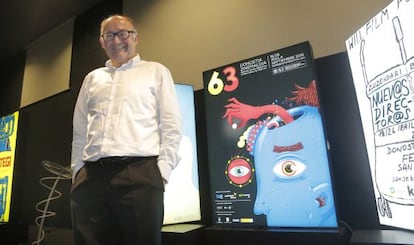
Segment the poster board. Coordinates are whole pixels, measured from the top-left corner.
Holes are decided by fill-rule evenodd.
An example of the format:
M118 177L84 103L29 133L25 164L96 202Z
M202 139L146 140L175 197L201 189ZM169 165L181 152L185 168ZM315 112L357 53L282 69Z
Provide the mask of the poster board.
M19 112L15 112L15 113L0 117L0 223L5 223L9 222L10 215L12 187L13 179L15 156L18 125Z
M414 6L414 2L408 1L395 0L374 16L345 41L363 128L371 173L380 224L387 225L414 230L414 172L413 168L414 158L414 92L413 88L414 68L414 31L412 27Z
M163 224L165 225L182 223L201 220L201 215L198 172L198 161L196 135L195 112L194 90L192 85L182 84L175 84L176 91L179 102L182 120L182 138L179 149L181 157L179 164L172 172L168 183L165 187L164 198L164 217Z
M317 81L309 42L305 42L208 70L203 73L205 100L210 184L214 224L223 226L274 227L337 227L337 222L327 149L317 90Z

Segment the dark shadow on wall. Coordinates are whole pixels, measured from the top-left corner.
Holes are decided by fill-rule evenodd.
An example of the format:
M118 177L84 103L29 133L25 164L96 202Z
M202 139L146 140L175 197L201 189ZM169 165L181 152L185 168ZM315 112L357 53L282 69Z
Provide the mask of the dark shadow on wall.
M356 97L348 58L346 52L316 59L315 62L318 75L321 101L324 111L324 116L327 134L330 146L330 150L331 164L333 172L333 178L338 215L341 222L345 222L353 229L375 229L379 228L373 187L368 159L359 111Z

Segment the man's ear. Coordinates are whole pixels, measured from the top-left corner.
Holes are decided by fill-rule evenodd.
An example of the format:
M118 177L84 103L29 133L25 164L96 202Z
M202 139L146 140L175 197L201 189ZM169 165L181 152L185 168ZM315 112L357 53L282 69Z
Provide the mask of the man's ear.
M101 47L104 48L104 41L101 35L99 38L99 42Z
M134 38L137 44L139 43L139 35L136 31L135 35L133 35Z

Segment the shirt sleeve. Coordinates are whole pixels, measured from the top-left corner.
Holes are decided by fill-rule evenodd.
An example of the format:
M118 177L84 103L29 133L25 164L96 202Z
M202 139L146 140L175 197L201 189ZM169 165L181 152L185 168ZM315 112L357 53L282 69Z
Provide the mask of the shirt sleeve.
M178 164L181 158L179 154L179 147L182 135L181 128L181 115L178 100L175 89L175 85L170 72L167 67L161 66L161 76L159 88L158 99L160 140L160 148L158 160L158 166L165 182L168 182L171 172Z
M87 90L86 86L87 76L83 83L76 102L73 115L73 137L72 141L71 162L71 167L73 172L72 179L73 180L79 170L84 164L82 159L83 155L83 151L86 144L87 130Z

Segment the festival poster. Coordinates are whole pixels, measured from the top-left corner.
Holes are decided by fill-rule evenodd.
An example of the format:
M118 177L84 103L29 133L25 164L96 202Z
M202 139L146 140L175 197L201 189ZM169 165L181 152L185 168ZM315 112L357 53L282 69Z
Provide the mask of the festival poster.
M369 162L376 200L378 217L381 224L414 230L414 172L413 168L414 158L414 106L413 102L414 94L413 82L414 66L414 30L411 26L414 22L414 1L395 0L373 17L345 41L350 64L363 127Z
M0 223L5 223L9 221L10 211L11 197L14 165L16 144L18 121L18 117L19 113L15 111L15 113L1 117L0 118Z
M223 226L270 227L337 227L337 222L326 142L317 89L317 80L310 46L307 41L295 45L219 67L203 72L206 111L208 155L213 218L214 224Z

